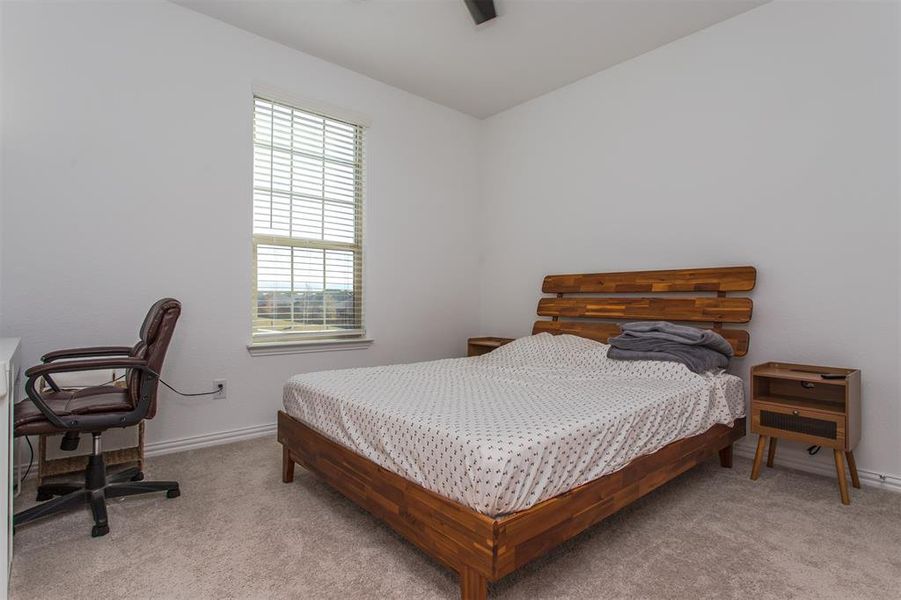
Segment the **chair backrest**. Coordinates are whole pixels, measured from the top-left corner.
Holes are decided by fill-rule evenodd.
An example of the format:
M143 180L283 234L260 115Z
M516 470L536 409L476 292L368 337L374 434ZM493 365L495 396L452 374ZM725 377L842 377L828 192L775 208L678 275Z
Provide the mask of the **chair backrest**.
M161 373L165 356L181 311L181 302L172 298L163 298L154 303L150 308L144 320L139 333L140 338L131 353L132 357L146 360L150 369L157 374ZM129 374L128 381L129 392L133 407L137 407L140 396L143 377L141 372L135 370ZM153 378L151 385L151 399L148 411L144 418L150 419L154 417L156 413L158 378Z

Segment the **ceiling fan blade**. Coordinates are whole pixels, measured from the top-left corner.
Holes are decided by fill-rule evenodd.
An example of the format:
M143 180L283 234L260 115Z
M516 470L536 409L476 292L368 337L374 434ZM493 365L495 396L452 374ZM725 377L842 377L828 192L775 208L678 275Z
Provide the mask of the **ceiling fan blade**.
M493 19L497 16L495 6L493 0L464 0L465 3L476 25L481 24L489 20Z

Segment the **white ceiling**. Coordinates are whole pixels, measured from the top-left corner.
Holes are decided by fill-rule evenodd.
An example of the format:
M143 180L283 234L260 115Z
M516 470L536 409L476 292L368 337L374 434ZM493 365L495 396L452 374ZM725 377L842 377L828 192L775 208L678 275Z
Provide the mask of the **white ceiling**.
M765 3L769 0L496 0L498 18L476 28L462 0L173 0L186 7L466 113L484 118Z

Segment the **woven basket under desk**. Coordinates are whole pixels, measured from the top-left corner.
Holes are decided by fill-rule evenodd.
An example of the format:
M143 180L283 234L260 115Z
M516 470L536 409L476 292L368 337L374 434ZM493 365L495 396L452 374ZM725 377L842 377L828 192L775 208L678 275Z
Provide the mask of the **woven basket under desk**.
M78 448L71 452L64 452L68 456L48 457L49 444L59 445L62 434L44 434L39 436L37 456L37 464L38 486L47 483L47 478L77 474L83 474L87 465L87 461L91 446L90 435L83 436ZM124 465L135 466L143 470L144 462L144 424L142 420L138 425L124 429L137 440L133 445L107 450L102 453L107 467ZM120 429L110 431L113 437ZM123 386L122 382L116 382L116 386Z
M47 442L58 444L61 436L58 434L54 435L42 434L39 439L38 458L38 484L43 485L48 478L66 475L83 474L87 464L88 454L78 454L73 456L61 458L47 458ZM144 421L137 425L137 445L123 448L104 451L103 454L107 467L126 465L133 465L143 470L144 460Z

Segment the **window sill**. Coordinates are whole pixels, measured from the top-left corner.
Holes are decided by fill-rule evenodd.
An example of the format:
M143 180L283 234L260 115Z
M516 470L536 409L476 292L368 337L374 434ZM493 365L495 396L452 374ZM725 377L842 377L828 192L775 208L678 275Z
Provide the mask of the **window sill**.
M375 340L367 338L351 338L349 339L332 339L297 341L279 342L262 342L252 343L247 345L248 352L253 356L260 356L317 352L356 350L368 349Z

